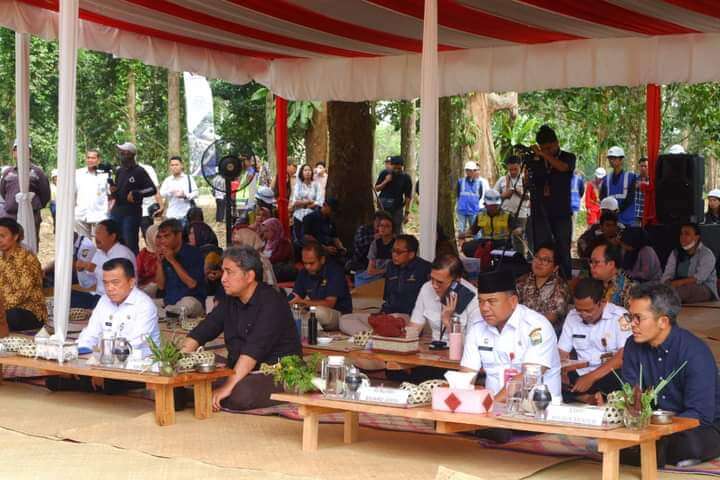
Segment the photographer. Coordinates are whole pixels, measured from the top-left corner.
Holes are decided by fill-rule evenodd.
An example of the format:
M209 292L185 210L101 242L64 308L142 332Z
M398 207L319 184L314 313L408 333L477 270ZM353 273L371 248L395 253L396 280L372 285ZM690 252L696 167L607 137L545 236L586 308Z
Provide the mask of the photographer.
M553 241L558 249L560 270L567 279L571 274L570 254L572 230L572 217L570 183L576 164L576 155L560 149L555 131L547 125L542 125L536 135L537 144L532 147L534 156L525 158L529 172L531 192L531 213L529 228L535 245Z

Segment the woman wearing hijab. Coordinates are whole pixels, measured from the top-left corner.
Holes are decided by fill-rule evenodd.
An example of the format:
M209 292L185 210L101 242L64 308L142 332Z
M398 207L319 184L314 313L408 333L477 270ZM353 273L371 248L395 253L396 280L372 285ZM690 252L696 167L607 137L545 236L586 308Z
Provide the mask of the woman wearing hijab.
M138 287L152 298L156 296L158 288L155 279L157 268L156 238L158 231L158 225L155 224L148 227L145 233L145 247L139 253L136 260L137 265Z
M262 253L267 257L273 265L280 263L288 262L292 260L292 247L290 242L285 236L281 222L276 218L268 218L261 224L260 235L265 242L264 248Z
M659 281L663 273L659 259L654 249L650 245L646 232L641 228L634 227L624 230L621 235L621 245L624 253L623 258L623 268L626 274L630 279L638 282Z

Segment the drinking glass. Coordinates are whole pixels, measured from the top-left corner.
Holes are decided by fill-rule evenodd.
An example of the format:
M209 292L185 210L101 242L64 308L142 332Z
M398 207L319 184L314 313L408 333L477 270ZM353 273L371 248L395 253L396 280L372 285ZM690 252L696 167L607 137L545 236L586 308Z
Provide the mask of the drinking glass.
M506 413L509 415L515 415L520 413L523 391L523 383L519 380L509 380L506 385Z

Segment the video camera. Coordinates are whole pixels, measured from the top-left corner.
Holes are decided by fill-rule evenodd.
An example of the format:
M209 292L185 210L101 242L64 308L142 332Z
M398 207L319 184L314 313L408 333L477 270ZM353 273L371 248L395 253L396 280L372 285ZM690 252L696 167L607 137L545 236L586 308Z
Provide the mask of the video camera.
M520 158L523 163L531 164L534 162L540 162L541 159L535 152L532 148L521 144L517 144L512 147L512 154Z

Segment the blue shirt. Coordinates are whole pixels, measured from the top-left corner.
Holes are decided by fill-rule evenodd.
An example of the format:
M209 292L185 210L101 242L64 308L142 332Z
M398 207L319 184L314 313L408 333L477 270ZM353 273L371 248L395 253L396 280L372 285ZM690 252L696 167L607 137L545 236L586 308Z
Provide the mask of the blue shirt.
M699 419L702 425L708 425L720 421L720 385L718 381L718 373L714 358L708 346L700 339L688 331L675 325L666 340L657 348L652 347L649 343L637 344L632 337L628 338L624 350L622 376L627 383L638 384L642 364L642 388L656 385L687 361L685 366L658 395L657 408L676 412L678 416Z
M385 283L383 296L384 302L381 309L381 313L401 313L409 315L412 313L420 290L424 284L428 281L430 276L431 263L419 257L416 257L406 265L400 268L392 262L388 267L385 276Z
M189 288L181 280L173 267L165 260L162 261L162 266L165 277L165 294L163 298L166 305L173 305L183 298L188 296L197 298L203 306L206 298L204 275L204 260L199 250L195 247L184 243L175 256L184 269L197 283L194 289Z
M304 268L300 270L297 277L293 288L293 292L302 298L309 298L311 300L323 300L329 297L336 297L336 303L334 309L343 314L352 313L352 300L344 272L343 268L332 260L326 259L326 263L317 275L312 275Z

